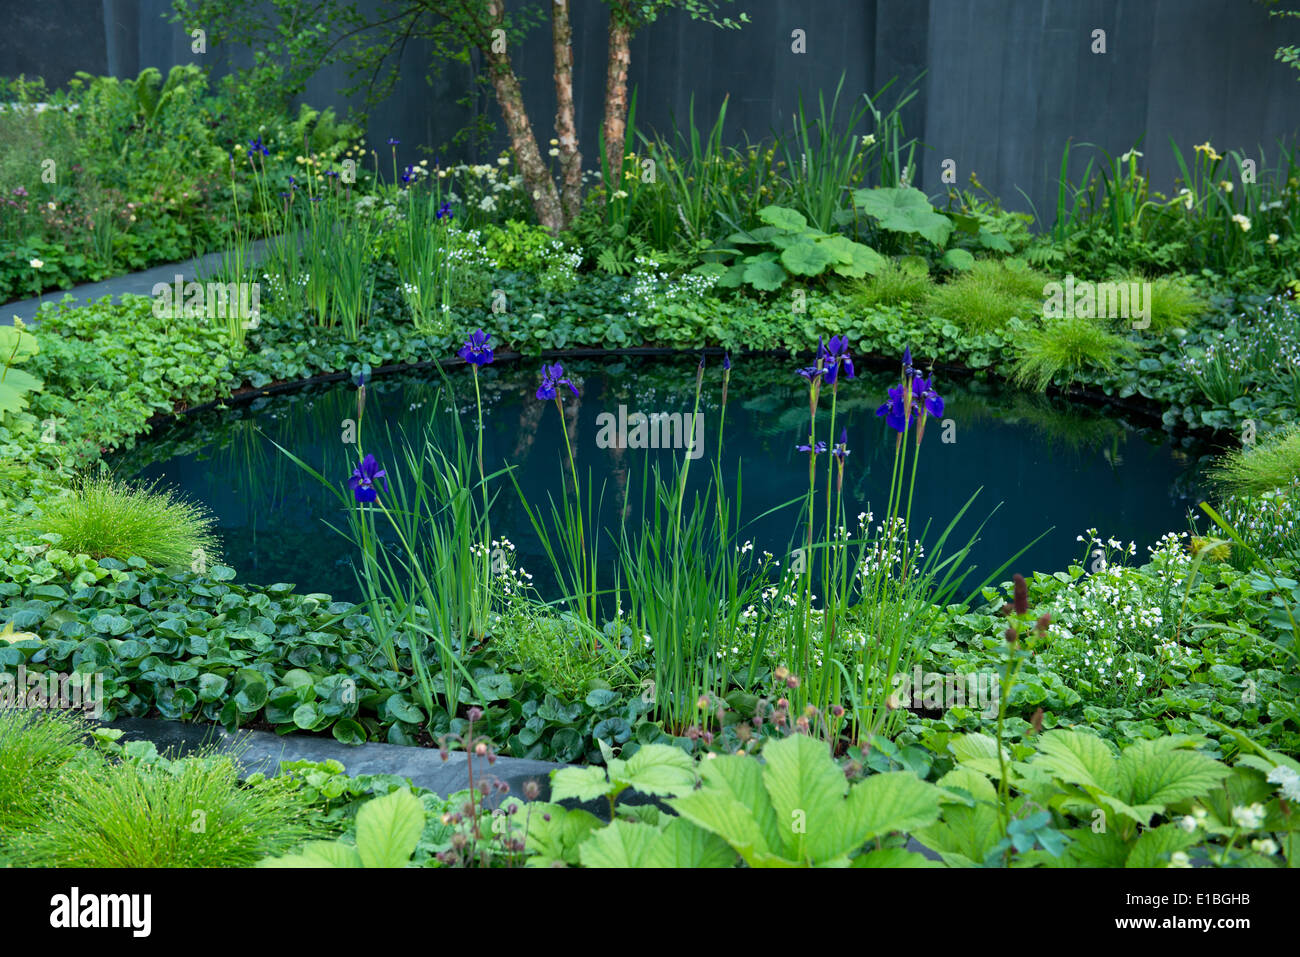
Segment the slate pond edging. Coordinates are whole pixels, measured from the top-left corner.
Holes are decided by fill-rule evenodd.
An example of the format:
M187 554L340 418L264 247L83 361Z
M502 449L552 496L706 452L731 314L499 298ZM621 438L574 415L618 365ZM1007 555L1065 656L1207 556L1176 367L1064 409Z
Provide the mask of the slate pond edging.
M100 726L125 732L122 741L151 740L159 750L180 757L209 747L233 754L246 775L261 772L269 776L278 775L281 762L338 760L349 775L390 774L409 779L414 784L443 797L468 788L470 768L466 751L451 751L444 762L436 749L372 742L348 746L329 737L248 730L231 733L219 725L180 722L148 718L121 718ZM538 800L550 800L550 772L567 765L551 762L500 756L490 765L485 758L475 758L472 769L477 780L494 777L510 785L510 795L522 799L524 784L534 780L540 788ZM601 798L590 802L563 801L565 807L580 807L608 820L609 804ZM619 799L622 804L658 803L647 796L628 791Z
M220 726L143 718L124 718L102 723L103 727L124 731L123 740L150 740L162 751L182 756L211 746L232 753L248 775L260 771L272 777L280 772L280 762L338 760L349 774L395 774L442 797L469 787L467 753L453 750L445 763L437 750L375 742L349 746L330 738L296 734L279 735L262 731L241 731L231 734ZM480 780L490 775L509 784L511 796L522 798L523 784L533 780L541 787L537 800L550 801L550 771L570 765L500 756L489 766L485 759L475 759L474 770ZM564 807L585 809L603 820L609 820L609 805L603 798L581 803L571 799L560 802ZM659 800L633 791L626 791L619 797L619 805L654 804L666 808ZM908 836L907 849L934 861L941 860L938 854Z

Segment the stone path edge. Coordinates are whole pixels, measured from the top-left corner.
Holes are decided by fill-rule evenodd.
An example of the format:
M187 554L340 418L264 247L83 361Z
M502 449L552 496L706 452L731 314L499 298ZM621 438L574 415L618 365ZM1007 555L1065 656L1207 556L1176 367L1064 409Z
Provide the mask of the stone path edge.
M122 741L151 740L160 752L180 756L212 748L233 754L247 775L261 771L271 777L279 773L281 762L338 760L349 775L372 774L396 774L443 797L469 787L467 753L453 750L445 763L437 750L375 742L349 746L331 738L296 734L279 735L263 731L239 731L233 734L218 725L145 718L122 718L100 725L125 732ZM570 765L500 756L490 766L485 759L475 759L473 768L476 781L494 777L510 785L510 795L522 799L524 783L535 781L540 789L538 800L550 801L550 772ZM607 821L611 809L604 799L582 802L570 799L558 803L570 808L581 808ZM629 789L620 796L619 805L655 804L666 810L662 801ZM942 858L909 835L907 849L936 862Z

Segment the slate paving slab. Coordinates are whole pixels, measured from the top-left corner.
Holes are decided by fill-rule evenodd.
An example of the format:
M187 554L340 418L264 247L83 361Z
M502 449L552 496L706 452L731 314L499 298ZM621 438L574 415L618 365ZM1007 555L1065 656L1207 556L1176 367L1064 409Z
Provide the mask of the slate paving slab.
M375 743L347 745L328 737L292 734L282 735L261 731L240 731L232 735L220 726L142 718L122 718L103 725L126 732L122 741L151 740L160 751L182 756L208 747L233 753L248 775L261 771L271 777L279 773L281 762L338 760L350 775L371 774L391 774L410 779L413 783L443 797L469 787L469 767L466 752L453 750L445 763L436 749ZM535 781L540 787L539 800L550 800L550 771L566 766L558 763L499 756L490 766L485 758L476 757L473 766L476 781L490 775L509 784L511 795L522 799L525 782ZM606 800L586 802L562 801L565 807L581 807L606 820L610 813ZM625 793L619 804L658 803L643 794Z
M416 785L443 796L469 788L467 755L463 751L450 753L445 763L437 750L377 743L346 745L331 738L297 734L281 735L260 731L240 731L233 735L217 725L181 723L157 719L124 718L103 724L125 732L122 740L152 740L160 752L182 755L213 747L233 753L248 775L260 771L271 777L279 773L281 762L338 760L349 774L392 774L410 779ZM522 798L524 783L534 780L540 787L539 800L550 800L549 774L564 764L499 756L491 766L482 758L475 758L474 773L480 781L485 773L509 783L511 795ZM605 821L609 818L608 802L601 799L583 803L572 800L560 802L568 808L581 807ZM651 797L630 791L620 796L619 804L656 804L666 810L665 804ZM940 856L909 837L907 849L937 861Z
M0 306L0 325L12 325L14 317L18 315L27 325L33 325L41 303L60 302L67 295L71 295L81 304L107 296L119 300L124 294L151 295L156 283L172 283L178 273L187 281L215 272L221 264L224 253L216 252L181 262L157 266L146 270L114 277L97 282L78 285L66 290L51 290L38 297L20 300ZM259 240L252 243L252 258L256 264L265 259L267 240Z

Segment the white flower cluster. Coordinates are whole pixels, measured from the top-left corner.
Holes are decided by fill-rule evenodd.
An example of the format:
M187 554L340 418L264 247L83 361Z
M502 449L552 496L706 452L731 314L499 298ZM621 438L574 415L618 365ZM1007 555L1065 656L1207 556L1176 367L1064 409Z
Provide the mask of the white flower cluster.
M690 273L675 278L659 270L660 263L648 257L638 256L634 260L636 267L631 292L619 297L628 308L629 317L635 318L639 310L652 314L663 304L675 301L699 299L706 295L717 282L718 277Z
M1293 802L1300 802L1300 773L1287 765L1280 765L1271 770L1266 778L1268 782L1278 785L1278 793L1287 800Z
M897 567L901 569L908 535L905 518L895 517L892 522L892 531L883 522L875 526L876 538L870 538L873 516L870 511L858 515L858 535L870 542L864 547L862 557L858 565L858 574L864 580L872 578L880 569L888 575ZM914 540L910 548L910 553L914 566L924 558L924 548L919 540Z
M1300 368L1300 309L1293 300L1270 296L1263 304L1233 318L1226 329L1215 334L1201 351L1186 353L1181 361L1181 369L1194 377L1203 377L1209 368L1218 363L1232 371L1242 373L1256 371L1269 373L1287 367Z
M1162 604L1162 583L1183 578L1191 561L1182 540L1188 536L1184 533L1167 533L1156 545L1148 548L1151 568L1160 574L1147 574L1119 563L1100 565L1072 588L1063 590L1045 610L1052 615L1052 631L1056 638L1048 654L1058 659L1066 672L1097 687L1142 689L1148 679L1142 658L1134 654L1134 648L1152 649L1162 661L1185 662L1191 655L1187 648L1168 637ZM1121 559L1136 552L1136 544L1123 545L1115 539L1108 539L1101 550L1108 557L1113 550ZM1093 528L1087 536L1089 546L1102 544Z
M1277 543L1296 539L1300 534L1300 478L1296 478L1290 486L1250 498L1232 498L1224 504L1224 518L1249 543Z
M533 576L516 563L516 546L506 538L493 539L490 546L480 542L471 544L470 551L476 557L486 557L491 564L490 573L495 585L500 587L502 594L506 597L514 597L522 594L530 588Z

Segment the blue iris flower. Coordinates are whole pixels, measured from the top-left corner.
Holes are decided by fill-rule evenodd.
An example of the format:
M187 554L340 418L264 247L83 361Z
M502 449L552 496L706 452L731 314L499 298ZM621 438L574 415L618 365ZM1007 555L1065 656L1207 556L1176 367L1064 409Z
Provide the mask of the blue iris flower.
M580 394L569 378L565 377L563 367L559 362L549 366L544 364L542 368L542 382L536 393L536 398L540 400L549 400L556 399L557 395L556 386L561 385L567 385L576 397Z
M377 498L376 480L383 479L385 493L389 492L389 487L385 470L380 469L375 457L371 454L367 454L362 461L355 469L347 485L354 493L355 498L358 503L367 503L374 502Z
M938 418L942 416L944 408L944 399L933 389L932 380L917 376L914 380L912 388L914 400L920 405L928 415Z
M919 403L912 403L910 418L905 411L904 390L902 385L890 387L888 391L889 399L877 409L876 415L885 417L888 426L901 434L909 424L908 420L916 418L919 408Z
M464 343L458 353L459 357L468 363L479 366L491 363L494 356L493 349L487 344L491 336L480 329L474 332Z

